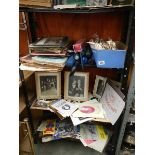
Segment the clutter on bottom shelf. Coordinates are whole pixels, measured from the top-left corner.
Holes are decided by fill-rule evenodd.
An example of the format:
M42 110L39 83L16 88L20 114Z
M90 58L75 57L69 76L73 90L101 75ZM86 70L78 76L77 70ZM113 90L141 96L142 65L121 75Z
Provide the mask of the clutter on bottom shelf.
M107 133L111 133L106 131L103 126L94 124L84 124L76 126L74 126L69 118L67 118L63 120L55 119L50 119L42 121L40 125L37 130L38 131L41 133L39 134L42 139L42 142L46 142L54 140L62 139L67 138L77 139L81 141L84 146L86 147L86 146L96 150L100 152L102 152L106 145L109 138L109 134Z

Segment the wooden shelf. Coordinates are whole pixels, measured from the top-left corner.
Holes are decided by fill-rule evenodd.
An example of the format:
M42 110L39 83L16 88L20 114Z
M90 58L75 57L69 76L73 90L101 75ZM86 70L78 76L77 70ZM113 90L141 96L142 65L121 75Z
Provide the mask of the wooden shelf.
M23 71L25 80L26 80L35 72L30 71Z
M26 107L24 96L22 93L19 97L19 115ZM29 100L33 98L34 94L35 93L31 92L29 94Z
M25 71L24 69L23 73L24 75L24 79L26 80L35 72L31 71ZM23 86L22 85L22 81L20 79L19 83L19 87Z
M39 8L35 7L36 8L32 7L20 7L19 10L21 12L48 12L53 13L51 12L56 13L101 13L108 12L123 11L127 11L132 9L135 7L132 5L128 5L126 6L110 6L94 8L92 7L93 8L87 7L76 8L66 9L53 9L52 7L50 8L41 8L37 7Z

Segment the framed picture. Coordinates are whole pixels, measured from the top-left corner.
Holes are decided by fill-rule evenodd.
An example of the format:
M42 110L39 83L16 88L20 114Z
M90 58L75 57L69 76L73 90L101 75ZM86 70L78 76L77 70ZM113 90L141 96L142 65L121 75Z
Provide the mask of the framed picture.
M89 73L87 72L75 72L74 75L70 76L70 72L65 72L64 81L65 81L64 90L64 99L70 99L76 101L87 101L88 99L88 95L89 79Z
M54 73L48 72L35 72L36 85L37 99L57 99L61 97L61 72Z
M93 95L99 99L102 97L105 87L107 80L107 78L96 75L95 83L93 93Z

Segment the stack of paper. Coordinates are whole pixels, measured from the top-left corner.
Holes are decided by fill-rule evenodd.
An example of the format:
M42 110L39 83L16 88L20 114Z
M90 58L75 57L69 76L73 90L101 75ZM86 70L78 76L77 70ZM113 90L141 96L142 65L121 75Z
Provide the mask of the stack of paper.
M53 71L59 71L63 70L64 67L67 60L67 57L51 57L37 56L33 56L33 58L30 54L28 55L27 55L23 57L20 58L22 65L19 67L23 67L24 66L32 70L31 68L37 68L34 70L40 69L41 71L41 69Z
M56 120L56 129L54 134L46 136L42 136L42 142L47 142L49 141L62 139L66 138L70 138L79 139L80 131L80 126L78 126L74 127L69 119L66 119L62 120ZM39 132L41 127L41 125L38 129ZM40 124L43 126L44 126L44 124Z
M67 117L71 116L72 113L77 109L78 109L78 105L74 104L63 99L59 99L61 100L57 100L53 102L50 106L51 109L56 113L57 113L61 120L62 119L63 119Z
M82 103L77 103L75 104L79 106L79 109L76 111L71 115L71 119L74 125L75 126L85 122L88 121L95 119L95 118L102 119L104 118L105 111L104 110L101 103L99 103L96 99L92 99L94 100L90 100Z
M80 126L80 139L84 146L87 146L100 152L103 152L103 148L104 149L106 144L108 140L108 135L106 134L104 129L103 126L97 125L89 125L83 124L81 125Z
M66 120L63 120L57 123L57 129L55 135L54 133L54 137L65 138L76 138L76 140L79 136L80 132L80 127L78 126L74 127L70 120L68 119L64 119Z

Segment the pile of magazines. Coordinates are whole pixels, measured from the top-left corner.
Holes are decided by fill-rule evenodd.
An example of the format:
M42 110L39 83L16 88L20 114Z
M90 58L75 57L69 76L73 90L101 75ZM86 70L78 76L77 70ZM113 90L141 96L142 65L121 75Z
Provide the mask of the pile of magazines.
M84 124L76 126L73 126L73 125L70 119L66 118L68 119L60 120L56 119L58 120L49 119L41 122L40 126L38 127L37 131L39 131L39 135L42 140L42 142L47 142L51 141L56 140L67 138L75 139L80 140L85 147L87 146L100 152L102 152L106 145L109 138L109 133L105 130L103 126L94 124Z

